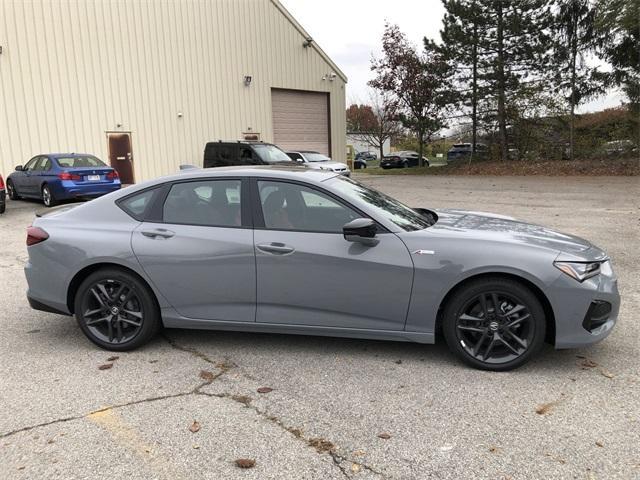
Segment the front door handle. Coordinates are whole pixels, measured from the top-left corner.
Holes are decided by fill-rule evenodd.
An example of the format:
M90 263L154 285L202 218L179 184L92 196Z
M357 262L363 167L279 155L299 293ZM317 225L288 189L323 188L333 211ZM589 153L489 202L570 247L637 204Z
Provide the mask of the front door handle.
M175 232L162 228L158 228L160 229L146 230L141 231L141 234L147 237L152 238L170 238L174 236Z
M277 242L273 242L269 244L261 244L257 245L258 249L266 253L277 254L287 254L292 253L296 250L293 247L285 245L285 244Z

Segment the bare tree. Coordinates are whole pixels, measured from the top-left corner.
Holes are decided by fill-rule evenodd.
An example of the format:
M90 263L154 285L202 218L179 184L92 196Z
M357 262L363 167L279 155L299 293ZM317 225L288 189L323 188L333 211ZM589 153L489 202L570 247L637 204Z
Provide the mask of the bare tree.
M398 103L390 94L373 89L369 93L369 105L366 106L371 113L371 121L361 123L360 131L355 131L351 133L359 140L367 143L378 149L381 159L384 155L384 144L389 140L402 132L402 125L399 119L399 108Z

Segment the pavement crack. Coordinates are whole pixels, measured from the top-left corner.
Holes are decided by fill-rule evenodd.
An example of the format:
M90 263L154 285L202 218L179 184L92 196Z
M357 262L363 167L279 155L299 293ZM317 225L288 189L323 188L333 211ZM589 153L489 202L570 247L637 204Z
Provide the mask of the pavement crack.
M8 432L0 434L0 439L6 438L15 434L32 430L52 425L86 418L94 414L135 405L175 398L183 397L195 394L197 389L201 387L200 386L195 389L187 392L183 392L158 396L135 400L98 409L85 414L60 418L54 420L24 427Z
M281 419L276 416L268 414L267 412L244 400L246 397L235 395L228 393L214 393L204 392L197 390L195 394L218 398L229 399L244 406L246 408L253 410L256 414L289 433L309 447L314 448L318 454L322 454L327 453L345 478L351 479L355 472L352 472L345 463L352 464L356 464L363 469L382 478L387 478L383 473L361 462L352 460L338 453L336 445L326 439L320 438L311 438L304 435L301 429L287 425Z

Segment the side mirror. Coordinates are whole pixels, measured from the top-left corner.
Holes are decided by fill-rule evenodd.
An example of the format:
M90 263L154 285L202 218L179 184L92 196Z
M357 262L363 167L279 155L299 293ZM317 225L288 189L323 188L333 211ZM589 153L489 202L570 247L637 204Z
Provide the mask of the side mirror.
M22 165L18 165L15 167L15 171L23 171L23 167Z
M370 246L374 246L379 243L379 239L375 238L377 229L374 220L367 218L357 218L348 223L343 226L343 234L346 241L355 242Z

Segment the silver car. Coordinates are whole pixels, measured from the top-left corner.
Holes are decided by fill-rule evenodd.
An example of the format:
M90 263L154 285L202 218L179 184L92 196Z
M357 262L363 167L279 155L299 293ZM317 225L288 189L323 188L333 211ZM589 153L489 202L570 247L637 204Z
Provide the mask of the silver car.
M323 154L313 151L288 151L287 154L291 159L309 168L323 170L331 171L342 175L349 176L351 175L351 171L345 163L337 162Z
M617 281L606 253L585 240L499 215L453 210L411 208L388 196L335 173L298 167L227 167L214 169L194 169L124 189L84 204L68 206L35 219L27 237L29 260L25 268L32 308L75 316L85 336L102 348L118 351L133 349L147 342L162 327L274 332L405 341L429 344L442 335L453 352L472 367L504 371L522 365L536 353L546 339L557 348L582 347L606 338L616 322L619 306Z

